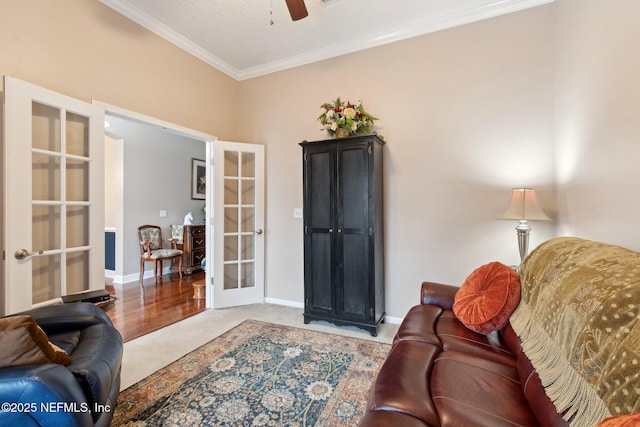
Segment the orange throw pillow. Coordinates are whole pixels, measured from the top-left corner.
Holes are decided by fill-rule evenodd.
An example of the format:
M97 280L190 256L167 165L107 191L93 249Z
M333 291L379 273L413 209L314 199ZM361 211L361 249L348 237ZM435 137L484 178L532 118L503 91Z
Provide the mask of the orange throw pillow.
M635 427L640 426L640 412L636 412L628 415L618 416L614 416L606 418L599 422L595 427Z
M506 325L511 315L520 302L520 279L515 270L498 262L492 262L478 268L469 275L455 296L453 310L458 319L469 329L482 334L487 334L500 329Z

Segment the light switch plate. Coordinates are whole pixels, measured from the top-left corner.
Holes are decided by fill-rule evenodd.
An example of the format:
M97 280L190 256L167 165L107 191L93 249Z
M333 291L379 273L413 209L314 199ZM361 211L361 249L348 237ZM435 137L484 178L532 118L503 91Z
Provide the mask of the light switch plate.
M167 211L165 210L160 210L159 215L161 217L166 217L167 215Z
M301 208L294 208L294 212L293 214L294 218L298 219L303 218L303 209Z

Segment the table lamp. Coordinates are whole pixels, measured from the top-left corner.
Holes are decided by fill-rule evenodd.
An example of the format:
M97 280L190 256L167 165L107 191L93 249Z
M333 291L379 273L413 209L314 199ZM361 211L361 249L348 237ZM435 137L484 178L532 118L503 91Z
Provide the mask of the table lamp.
M529 236L531 228L528 224L528 220L550 220L550 218L543 212L538 203L534 189L528 188L516 188L512 190L511 200L506 210L500 218L503 219L514 219L520 221L516 227L518 239L518 244L521 263L527 255Z

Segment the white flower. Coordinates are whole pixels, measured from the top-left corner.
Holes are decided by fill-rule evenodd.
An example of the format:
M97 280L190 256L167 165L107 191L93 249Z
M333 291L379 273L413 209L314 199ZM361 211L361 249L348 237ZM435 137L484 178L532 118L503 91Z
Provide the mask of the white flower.
M338 126L336 122L332 122L330 127L332 131L335 131L336 130Z
M356 131L358 126L357 122L353 122L351 126L351 131L354 132Z
M329 118L333 117L335 113L335 111L333 110L328 110L326 113L326 117Z
M354 118L356 115L356 110L353 108L345 108L343 112L344 116L348 118Z

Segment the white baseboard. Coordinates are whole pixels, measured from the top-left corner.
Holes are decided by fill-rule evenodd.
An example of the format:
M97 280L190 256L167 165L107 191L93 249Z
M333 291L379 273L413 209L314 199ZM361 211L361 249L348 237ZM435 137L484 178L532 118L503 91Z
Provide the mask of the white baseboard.
M280 305L297 308L303 309L305 305L301 302L273 298L265 297L264 302L269 304ZM400 324L404 318L393 317L389 316L385 316L384 321L390 324Z
M270 304L279 305L303 309L305 305L301 302L273 298L265 297L264 302Z
M105 277L113 279L112 284L117 288L121 288L123 284L139 281L139 273L130 274L126 275L114 275L115 272L111 270L105 270ZM143 277L142 279L153 278L153 271L149 270L145 270ZM164 267L162 271L162 275L171 273L171 266L167 267ZM106 275L109 271L111 272L111 276Z

